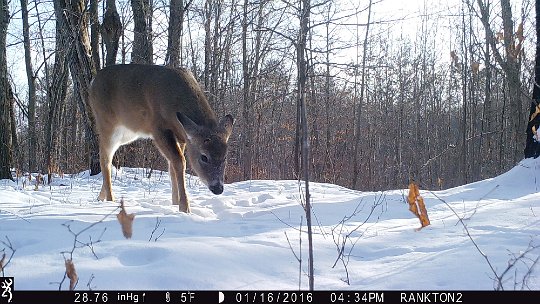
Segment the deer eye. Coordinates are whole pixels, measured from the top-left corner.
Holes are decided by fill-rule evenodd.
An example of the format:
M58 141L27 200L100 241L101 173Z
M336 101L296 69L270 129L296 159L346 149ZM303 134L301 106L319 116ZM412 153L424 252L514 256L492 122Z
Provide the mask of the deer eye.
M208 163L208 157L205 155L201 155L200 160L202 161L200 162L207 163Z

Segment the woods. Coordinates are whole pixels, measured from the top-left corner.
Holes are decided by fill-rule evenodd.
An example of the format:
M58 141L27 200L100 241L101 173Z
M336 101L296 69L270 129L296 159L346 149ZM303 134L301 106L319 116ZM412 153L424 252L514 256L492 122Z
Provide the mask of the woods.
M91 169L94 174L99 171L96 140L87 106L87 87L98 68L116 63L146 63L187 67L196 75L218 116L233 113L237 128L230 138L226 182L252 179L296 179L309 166L310 180L333 183L359 190L379 190L403 188L415 180L422 188L441 189L492 177L506 171L523 158L526 142L535 145L530 118L537 106L533 99L534 73L537 32L533 2L529 0L510 1L464 0L447 5L428 3L412 14L392 16L392 1L249 1L194 0L190 1L145 0L131 1L0 1L2 9L0 71L0 158L0 178L10 177L9 169L19 172L70 173ZM166 162L150 143L142 141L120 149L112 165L168 170ZM310 13L306 24L299 22L306 11ZM538 152L528 153L526 148L525 157L538 156ZM300 161L301 154L308 156L305 162Z

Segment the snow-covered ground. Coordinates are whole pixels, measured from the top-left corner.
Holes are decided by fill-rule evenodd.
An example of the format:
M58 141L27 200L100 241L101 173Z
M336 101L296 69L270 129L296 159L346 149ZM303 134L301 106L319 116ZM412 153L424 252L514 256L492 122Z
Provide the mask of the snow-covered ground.
M154 171L150 179L145 169L123 168L113 172L113 191L117 198L123 198L127 212L135 214L132 239L126 239L117 220L118 203L96 201L101 185L101 175L89 177L88 172L55 178L52 185L41 185L35 191L34 180L27 182L23 176L16 182L0 180L0 250L0 259L3 252L10 256L9 240L16 251L4 271L6 276L14 276L17 290L57 290L64 276L66 258L72 257L79 279L76 289L213 290L250 290L261 289L292 290L307 289L307 236L298 181L249 181L227 184L223 195L215 196L193 177L189 177L188 185L192 214L181 213L170 202L170 182L167 172ZM498 177L442 191L421 191L432 224L418 231L421 222L409 211L405 199L409 189L380 192L360 192L329 184L311 183L314 218L314 239L315 290L492 290L497 282L488 262L499 276L516 260L515 267L502 276L505 289L540 289L540 266L534 264L540 254L540 160L525 160L510 171ZM449 206L462 218L470 235L487 258L482 256ZM77 245L74 250L75 233L80 232ZM338 257L344 238L343 256ZM69 283L64 281L61 289L68 289ZM302 258L301 266L294 254Z

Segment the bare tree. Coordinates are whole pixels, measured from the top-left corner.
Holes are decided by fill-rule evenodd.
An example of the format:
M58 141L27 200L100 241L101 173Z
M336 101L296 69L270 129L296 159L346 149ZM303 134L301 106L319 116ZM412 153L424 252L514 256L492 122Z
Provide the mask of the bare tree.
M47 89L48 113L45 135L46 139L45 143L46 165L47 167L45 172L52 172L56 171L57 166L57 153L59 132L58 129L67 93L68 71L67 58L72 52L72 47L70 43L68 26L64 17L65 4L62 0L54 1L54 7L56 19L55 61L51 80ZM49 174L49 183L51 182Z
M85 119L85 132L88 155L88 162L91 176L97 174L101 171L99 161L99 151L97 137L94 130L95 123L88 102L88 88L91 81L96 72L96 69L90 56L90 47L88 31L88 18L86 4L85 0L74 0L64 2L64 7L65 13L61 16L57 16L57 18L66 18L64 25L68 26L70 37L71 47L73 48L69 62L70 69L74 85L74 89L81 113Z
M107 0L106 4L106 8L101 29L102 40L104 41L107 52L106 57L105 65L107 66L115 64L119 46L119 41L122 34L122 24L116 7L115 0Z
M242 111L243 125L242 148L241 147L243 163L243 178L246 180L252 180L252 130L253 120L251 117L252 106L251 108L251 100L250 87L251 77L249 69L247 41L248 25L249 21L248 20L249 0L244 0L243 8L242 27L242 60L243 82L243 102Z
M540 109L540 1L535 1L536 23L536 42L534 74L534 79L532 99L530 104L529 121L526 131L526 145L524 151L524 157L528 158L532 157L537 158L540 154L540 139L538 135L539 134L533 131L540 129L540 116L538 112Z
M508 97L510 100L511 122L511 144L514 151L512 158L515 162L521 158L521 150L523 139L522 133L524 121L522 96L521 89L522 86L520 77L521 67L520 63L521 51L517 46L516 39L515 31L510 0L501 0L501 15L503 28L502 37L504 48L504 52L502 55L497 46L497 39L490 24L488 8L483 0L477 0L480 13L480 18L483 25L486 30L487 35L486 39L489 41L495 60L501 67L505 74L506 84L508 88Z
M89 14L90 16L90 26L91 32L90 36L91 52L91 57L93 61L93 64L96 70L100 69L101 64L100 63L99 44L100 26L98 18L98 0L90 0Z
M181 40L183 31L184 14L191 2L190 0L184 7L184 0L171 0L169 9L170 11L169 23L168 32L168 41L166 58L165 60L168 65L175 67L182 65L181 58Z
M134 28L134 35L132 53L132 63L140 63L151 64L153 63L153 59L152 30L151 24L152 16L151 0L131 0L132 10L133 10Z
M297 57L298 81L297 85L298 91L298 103L301 125L301 146L302 170L305 188L305 208L308 239L308 253L309 259L308 264L309 290L314 290L314 276L313 247L311 205L309 187L310 159L309 134L307 118L306 103L307 62L306 57L306 43L310 29L309 25L311 8L310 0L301 0L300 5L300 30L297 45Z
M360 142L362 135L362 115L366 82L366 71L367 53L368 47L369 29L371 21L371 14L372 0L370 0L368 5L368 17L366 25L366 30L364 39L361 72L360 95L359 100L355 110L355 115L354 119L356 120L355 124L354 143L353 160L352 162L353 168L352 187L356 189L358 187L359 169L360 171L359 165L358 158L360 154Z
M23 37L25 56L26 73L28 85L28 139L29 137L28 146L28 152L29 156L28 161L28 168L29 172L35 172L37 168L36 163L36 147L37 143L36 138L36 93L35 78L32 63L30 44L28 12L28 0L21 0L21 9L23 25Z
M0 111L0 179L12 179L11 173L12 153L12 147L11 124L10 114L12 106L12 94L8 80L7 69L6 46L6 39L8 26L10 19L8 7L8 1L0 0Z

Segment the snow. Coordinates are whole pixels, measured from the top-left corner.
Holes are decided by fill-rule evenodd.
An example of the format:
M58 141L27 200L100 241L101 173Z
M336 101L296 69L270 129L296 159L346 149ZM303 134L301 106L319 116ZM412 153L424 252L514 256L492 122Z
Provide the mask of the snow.
M192 214L181 213L170 202L169 173L154 171L149 179L145 168L123 168L113 171L113 191L117 198L123 198L127 212L135 214L132 239L125 239L117 219L118 203L97 201L102 176L89 176L88 172L54 177L52 185L41 185L35 190L34 181L21 176L17 181L0 180L0 248L9 258L8 238L16 252L5 270L5 276L15 276L16 290L57 290L64 276L66 258L72 257L79 279L76 290L258 290L292 290L307 289L307 237L299 182L292 180L257 180L226 184L223 195L215 196L195 177L187 177ZM493 290L498 282L487 261L500 276L516 256L525 253L502 278L504 289L525 289L540 290L540 267L533 262L540 256L540 160L527 159L498 177L442 191L421 190L432 225L419 230L420 222L409 210L405 199L408 189L379 192L361 192L330 184L310 183L314 216L314 246L315 290ZM345 239L343 262L338 259L338 250ZM467 230L487 259L479 252L467 234ZM299 276L299 263L295 255L302 257L302 274ZM77 248L73 249L76 233L80 232ZM65 281L60 288L67 289L70 284ZM463 219L463 225L451 208Z

